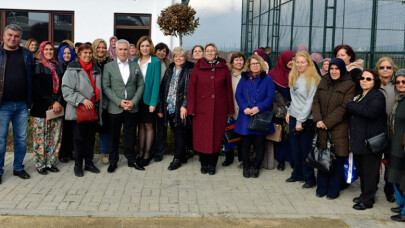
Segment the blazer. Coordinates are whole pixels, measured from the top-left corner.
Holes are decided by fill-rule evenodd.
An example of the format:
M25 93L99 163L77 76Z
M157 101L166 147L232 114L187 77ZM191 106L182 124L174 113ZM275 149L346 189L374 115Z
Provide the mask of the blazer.
M118 114L123 112L124 110L120 105L122 100L131 100L134 104L134 108L128 112L134 113L138 111L138 105L144 91L144 82L143 78L142 73L137 63L132 61L128 61L130 73L127 83L125 85L122 78L117 61L118 60L113 61L108 63L104 66L103 79L103 91L105 95L108 99L107 109L108 113L113 114ZM127 98L125 99L125 89L127 92Z
M148 105L156 107L158 102L161 74L161 61L155 57L151 55L151 61L152 62L148 63L147 72L145 78L145 82L143 96L143 102ZM134 57L133 61L138 64L138 59Z

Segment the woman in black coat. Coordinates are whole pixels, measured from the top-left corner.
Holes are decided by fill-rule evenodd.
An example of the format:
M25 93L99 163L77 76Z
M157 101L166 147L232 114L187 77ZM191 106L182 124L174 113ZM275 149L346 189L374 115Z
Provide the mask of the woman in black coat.
M187 51L181 47L173 48L174 63L170 64L164 75L163 79L160 86L159 97L160 101L157 108L159 118L163 118L164 128L167 129L167 122L169 122L171 129L174 134L175 145L174 158L167 170L175 170L181 167L182 162L186 162L185 155L185 131L187 111L186 109L187 103L187 92L190 75L194 65L193 63L186 60L187 56Z
M381 81L377 74L372 70L365 70L359 78L359 82L361 89L353 99L354 100L347 104L347 111L350 116L350 148L354 155L355 164L359 174L361 185L361 195L353 199L354 204L353 208L357 210L364 210L368 208L372 208L374 203L374 199L376 192L379 179L379 168L383 151L373 152L370 147L366 145L365 141L386 131L386 125L385 98L383 94L379 89L381 84Z

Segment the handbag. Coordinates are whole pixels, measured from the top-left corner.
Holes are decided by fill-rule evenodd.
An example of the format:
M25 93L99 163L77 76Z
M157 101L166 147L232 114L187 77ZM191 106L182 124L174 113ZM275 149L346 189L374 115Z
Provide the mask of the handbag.
M331 136L329 131L328 130L327 148L323 150L320 149L320 146L318 142L318 132L317 130L314 136L312 144L312 148L307 157L305 161L307 165L317 169L324 172L329 173L334 169L335 161L336 160L334 152L334 146L332 142Z
M274 123L275 132L273 134L267 135L266 136L266 140L269 140L275 142L281 142L282 138L282 126L283 125L279 124Z
M353 155L352 151L349 155L349 156L346 157L344 165L344 178L346 182L346 183L350 184L354 182L358 177L357 172L357 170L355 166Z
M232 117L229 117L225 129L224 137L223 140L223 144L228 144L236 142L241 141L241 136L235 132L234 133L235 123L235 119L234 121Z
M84 104L80 104L76 107L77 119L77 123L80 123L86 121L93 121L98 119L98 115L97 114L95 105L94 100L94 98L93 97L90 101L94 104L93 105L91 109L87 109L85 105Z
M388 144L388 142L387 137L385 132L384 132L372 137L365 140L366 146L370 149L372 153L377 153L382 152L387 148Z
M280 92L276 91L275 90L274 100L272 106L273 106L272 109L274 116L278 118L285 118L285 117L287 113L287 107L288 105L285 98L282 96Z
M269 132L271 128L271 124L273 115L272 111L267 110L267 111L260 112L252 116L250 116L250 120L248 125L248 129L250 130L257 131L265 133ZM246 92L249 106L252 107L250 101L249 97L248 88L246 88Z
M64 108L62 107L60 111L56 113L52 111L54 110L52 109L50 109L46 111L46 121L47 121L60 117L64 116Z

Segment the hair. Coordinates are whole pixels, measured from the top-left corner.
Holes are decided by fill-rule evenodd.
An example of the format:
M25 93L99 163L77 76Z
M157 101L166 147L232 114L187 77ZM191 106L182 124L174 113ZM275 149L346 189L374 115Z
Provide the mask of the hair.
M352 48L351 46L347 45L339 45L334 48L334 56L336 57L339 50L344 49L346 50L346 53L349 57L350 55L350 62L354 62L355 60L355 53Z
M36 42L38 47L37 50L39 49L39 45L40 45L37 40L36 40L32 38L31 38L27 40L24 46L28 49L29 49L29 47L32 42Z
M159 43L155 46L155 51L160 50L166 49L164 50L166 50L166 54L165 58L169 53L169 49L168 46L164 43L161 42Z
M259 61L259 62L261 66L261 67L260 71L262 72L266 72L268 70L267 67L266 63L264 62L263 58L260 57L260 56L253 54L255 55L250 56L247 60L245 64L244 71L249 72L250 72L250 63L252 59L254 59L258 61Z
M316 87L319 83L321 79L316 69L313 61L311 57L308 52L304 51L301 51L296 54L292 61L293 61L293 65L291 70L289 74L289 87L292 88L295 86L299 76L299 73L296 67L296 59L299 57L304 57L307 62L308 63L306 71L304 73L307 83L306 87L308 91L309 90L311 86L311 82L315 82L314 83Z
M188 59L187 52L187 50L181 47L175 47L172 52L173 58L177 55L184 55L186 61Z
M358 79L360 82L360 78L363 74L364 72L368 72L372 74L373 76L374 82L374 86L373 88L379 89L381 86L381 80L379 76L378 75L375 70L371 69L367 69L363 70L363 71L360 77L359 76Z
M205 54L205 52L207 48L207 47L212 46L214 49L216 53L217 54L218 54L218 50L215 44L213 43L207 43L204 48L203 50Z
M116 46L117 48L118 44L127 44L128 50L130 45L130 44L127 40L123 39L120 39L116 41Z
M271 51L271 48L268 46L267 45L264 49L265 53L267 51Z
M393 58L391 58L387 56L383 56L385 57L381 57L377 62L375 69L375 70L377 73L379 69L379 65L380 66L382 62L387 61L390 63L393 68L393 74L394 76L397 71L398 71L398 67L397 67L392 59Z
M76 47L80 47L83 43L79 42L76 42L74 46L76 49Z
M150 37L146 36L142 36L138 41L136 45L136 58L139 59L143 56L141 56L140 47L142 42L147 41L150 43L150 53L148 53L152 56L154 56L155 52L154 44L153 43Z
M6 26L4 30L4 34L6 33L8 29L9 29L20 32L21 38L23 34L23 31L21 27L19 25L15 24L10 24Z
M244 62L245 63L246 63L246 59L245 55L241 52L236 52L232 53L232 54L230 58L229 65L230 72L231 71L233 70L233 63L236 58L242 57Z
M82 44L79 46L77 56L80 56L81 52L85 50L89 49L93 52L94 52L92 47L89 45L85 43L83 44Z
M197 49L197 47L201 48L201 49L204 53L204 47L200 45L195 45L191 50L191 54L193 54L196 47Z

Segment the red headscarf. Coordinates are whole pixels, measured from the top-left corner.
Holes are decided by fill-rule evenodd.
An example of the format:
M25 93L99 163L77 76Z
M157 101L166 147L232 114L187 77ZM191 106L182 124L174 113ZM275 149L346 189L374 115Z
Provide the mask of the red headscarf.
M266 61L266 59L265 52L261 49L257 49L253 52L256 52L259 56L263 58L264 61Z
M45 41L40 44L40 52L38 58L39 62L43 64L46 67L50 69L52 73L53 91L56 94L58 92L59 88L59 78L57 74L55 68L56 70L55 54L51 57L53 58L49 60L44 57L44 49L47 44L51 45L53 49L55 49L54 48L53 44L49 41Z
M295 53L291 51L287 50L282 52L276 62L276 66L271 70L269 74L273 79L274 82L278 85L284 88L288 88L288 77L291 69L288 68L287 65L295 56Z

